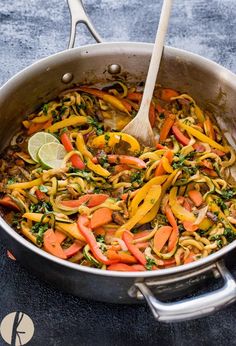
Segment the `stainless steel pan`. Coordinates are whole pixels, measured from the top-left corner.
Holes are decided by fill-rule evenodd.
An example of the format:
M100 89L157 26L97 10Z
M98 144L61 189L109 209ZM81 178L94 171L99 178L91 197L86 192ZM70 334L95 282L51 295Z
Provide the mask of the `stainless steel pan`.
M204 316L233 302L236 298L236 282L224 265L223 259L226 254L236 247L236 241L208 257L186 265L152 272L132 273L109 272L77 265L57 258L34 246L14 231L4 220L0 218L1 235L8 247L22 264L39 275L43 279L51 282L66 291L79 296L106 302L119 303L136 303L146 299L156 320L165 322L185 320ZM0 136L0 146L3 150L25 114L32 111L39 105L57 96L63 89L71 87L75 83L101 80L112 77L111 73L128 73L128 80L145 80L147 70L153 44L116 42L95 44L64 51L37 62L10 79L0 90L0 117L1 121ZM185 51L169 47L165 47L158 79L158 83L187 92L193 96L200 105L214 110L218 121L233 145L236 132L236 109L235 104L236 82L236 76L231 72L211 61ZM159 299L165 297L172 298L171 292L187 292L192 284L206 277L211 272L215 278L222 277L223 285L214 291L206 294L171 303L163 303ZM73 46L76 22L83 22L87 24L95 38L100 42L100 38L89 21L79 0L68 0L72 16L72 29L69 47Z

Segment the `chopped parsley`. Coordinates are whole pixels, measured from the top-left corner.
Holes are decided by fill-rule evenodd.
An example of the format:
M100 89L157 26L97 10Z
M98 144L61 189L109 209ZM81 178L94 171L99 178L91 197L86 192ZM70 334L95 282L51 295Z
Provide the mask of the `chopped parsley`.
M96 237L96 241L100 243L105 243L105 239L104 235L99 235Z
M146 256L146 259L147 261L145 266L147 270L152 270L152 268L155 264L156 266L155 260L151 258Z
M30 212L41 213L45 213L53 211L53 210L52 206L50 202L41 201L36 204L30 204Z
M88 117L88 124L92 126L96 129L96 134L98 135L102 135L104 131L103 126L102 124L101 124L95 119L91 117Z
M137 182L139 184L143 183L142 182L142 175L141 171L136 171L138 172L133 172L130 177L131 181L131 183Z
M48 188L44 185L40 185L39 188L40 191L46 193L48 192Z
M37 234L36 239L36 241L38 245L42 245L43 241L43 236L44 232L48 230L49 228L49 224L47 223L43 224L40 222L36 222L32 227L31 229L33 233Z
M223 199L228 200L232 198L236 195L236 189L232 189L234 188L230 189L225 189L221 190L221 194Z
M44 104L42 108L43 113L46 115L47 115L48 109L48 104Z
M15 183L16 181L15 177L12 177L8 179L7 184L9 185Z
M235 240L236 238L236 233L234 233L234 232L231 228L227 227L226 227L223 234L229 243L230 242L231 242Z

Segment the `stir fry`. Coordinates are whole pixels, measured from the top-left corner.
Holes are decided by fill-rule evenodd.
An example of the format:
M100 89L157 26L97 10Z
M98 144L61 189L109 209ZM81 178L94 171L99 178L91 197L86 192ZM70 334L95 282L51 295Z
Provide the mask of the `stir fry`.
M54 100L44 105L23 120L21 129L1 155L1 196L0 204L6 221L25 238L54 256L84 266L117 271L139 271L156 270L186 264L207 256L232 242L236 237L236 190L232 184L231 168L235 163L235 154L216 125L211 114L201 109L190 95L156 85L149 115L156 140L156 148L144 147L133 137L120 131L137 113L142 98L143 84L129 84L123 81L115 81L108 84L93 86L82 85L63 92Z

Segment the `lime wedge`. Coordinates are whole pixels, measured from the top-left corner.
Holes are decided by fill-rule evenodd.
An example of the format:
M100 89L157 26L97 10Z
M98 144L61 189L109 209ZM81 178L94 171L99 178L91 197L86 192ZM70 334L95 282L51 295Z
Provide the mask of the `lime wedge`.
M53 143L47 143L42 146L41 147L38 152L38 158L41 164L46 168L61 168L63 165L63 160L65 156L67 153L65 150L63 145L59 143L51 142Z
M39 150L44 144L49 143L60 143L58 139L56 137L49 133L43 132L38 132L31 136L28 142L28 151L31 157L35 162L39 162L38 156L38 152Z

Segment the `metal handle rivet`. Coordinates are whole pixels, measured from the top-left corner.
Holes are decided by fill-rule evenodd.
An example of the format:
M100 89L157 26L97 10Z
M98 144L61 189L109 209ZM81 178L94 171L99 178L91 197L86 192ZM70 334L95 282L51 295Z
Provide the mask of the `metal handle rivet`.
M73 74L71 73L67 73L63 75L61 79L63 83L68 84L66 83L70 83L73 79Z
M108 67L108 72L111 74L119 74L121 71L121 66L118 64L110 64Z

